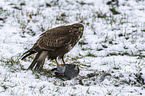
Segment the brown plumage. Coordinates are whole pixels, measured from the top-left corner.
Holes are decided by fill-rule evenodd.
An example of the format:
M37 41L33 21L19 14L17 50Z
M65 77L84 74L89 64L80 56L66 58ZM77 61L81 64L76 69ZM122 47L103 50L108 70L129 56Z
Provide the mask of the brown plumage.
M82 36L83 34L84 26L81 24L77 23L75 24L66 26L62 26L51 29L47 31L42 34L41 35L41 36L30 50L26 51L22 56L22 60L26 58L28 56L32 54L37 53L33 61L29 67L28 69L31 69L38 70L42 69L45 61L45 59L48 55L48 59L55 59L58 66L57 57L62 58L63 63L65 64L64 59L63 61L63 56L72 49Z

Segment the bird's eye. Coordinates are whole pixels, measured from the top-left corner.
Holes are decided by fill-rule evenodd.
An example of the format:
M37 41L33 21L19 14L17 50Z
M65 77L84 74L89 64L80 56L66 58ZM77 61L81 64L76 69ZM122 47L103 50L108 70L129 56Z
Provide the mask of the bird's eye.
M78 28L81 30L83 30L83 27Z
M79 31L83 31L83 27L79 27Z

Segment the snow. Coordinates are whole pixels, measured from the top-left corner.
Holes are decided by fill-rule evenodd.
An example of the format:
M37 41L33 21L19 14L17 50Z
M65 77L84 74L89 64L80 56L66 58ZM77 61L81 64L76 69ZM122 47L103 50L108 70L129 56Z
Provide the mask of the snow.
M0 95L4 96L19 95L29 95L42 96L57 95L62 96L73 95L82 96L86 95L90 96L102 96L106 95L117 96L115 95L122 96L126 95L133 96L145 95L144 84L137 82L135 74L139 74L142 73L142 78L145 79L145 63L144 55L145 49L144 45L145 39L145 31L141 31L145 29L144 23L145 21L144 15L145 16L144 8L145 4L145 0L119 0L119 7L115 8L122 14L115 15L109 10L112 6L106 4L108 0L57 0L41 0L2 0L0 4L0 8L3 10L0 14L0 18L8 18L4 20L5 21L0 20L0 83ZM54 77L50 77L46 75L41 75L33 72L29 70L24 70L21 68L27 69L30 64L32 60L30 58L25 61L20 60L21 55L34 44L39 37L41 33L49 29L62 25L67 25L75 23L80 21L82 20L85 27L83 38L79 42L84 41L88 44L84 45L76 45L70 52L66 54L65 59L67 63L75 63L79 65L80 69L80 75L76 78L71 80L63 81ZM47 59L44 68L47 69L52 69L57 65L52 61ZM85 76L89 74L94 72L100 74L94 77L82 79L82 86L79 82L81 76ZM106 14L107 18L98 18L97 16L99 13ZM22 10L14 9L15 5L16 6L23 9ZM51 4L51 7L47 7L45 3ZM60 17L63 12L67 16ZM71 59L77 57L79 58L76 61ZM104 76L105 72L112 75ZM81 5L80 2L86 3L85 5ZM20 6L21 3L25 3L26 5ZM128 83L123 83L123 81L130 82ZM93 56L88 56L89 53ZM10 5L12 2L14 5ZM36 34L33 36L33 32ZM100 51L97 49L103 49ZM10 61L14 59L14 62ZM120 79L115 79L118 77ZM57 18L61 20L57 20ZM105 78L104 80L101 78ZM119 35L122 34L123 36ZM132 83L135 82L136 84Z

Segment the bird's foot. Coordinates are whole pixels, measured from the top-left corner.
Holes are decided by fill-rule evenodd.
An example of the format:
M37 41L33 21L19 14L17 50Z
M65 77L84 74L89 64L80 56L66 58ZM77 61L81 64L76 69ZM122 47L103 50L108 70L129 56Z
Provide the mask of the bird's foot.
M64 62L63 64L59 64L62 66L66 65L65 64Z
M65 66L67 64L62 63L64 64L57 64L57 68L59 66Z

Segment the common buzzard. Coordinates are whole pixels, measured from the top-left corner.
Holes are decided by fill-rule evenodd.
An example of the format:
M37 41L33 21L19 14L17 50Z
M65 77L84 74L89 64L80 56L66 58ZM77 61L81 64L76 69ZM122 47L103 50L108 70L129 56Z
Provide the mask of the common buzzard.
M25 52L22 56L22 60L26 58L28 56L32 54L37 53L33 61L29 67L28 69L41 70L43 67L45 60L46 56L47 58L52 60L55 59L58 67L59 65L57 61L57 57L62 58L63 63L65 64L64 59L63 60L64 55L72 49L82 36L83 34L84 27L83 25L79 23L74 23L76 24L65 26L60 26L49 30L43 33L37 41L33 46L32 48Z

